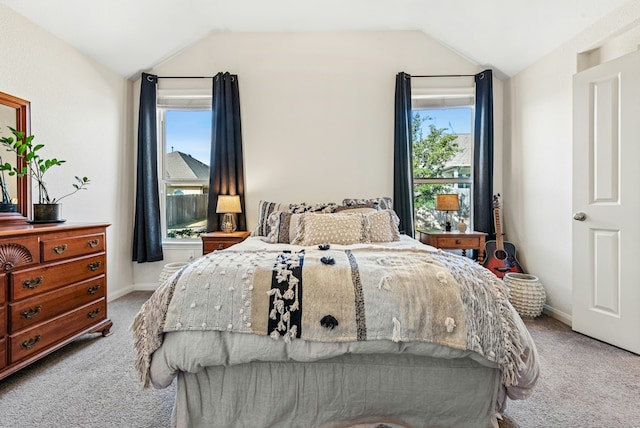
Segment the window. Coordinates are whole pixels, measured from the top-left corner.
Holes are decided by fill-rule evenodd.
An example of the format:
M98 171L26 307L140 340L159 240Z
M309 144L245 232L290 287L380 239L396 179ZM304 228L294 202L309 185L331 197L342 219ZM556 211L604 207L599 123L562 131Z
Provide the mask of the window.
M210 167L209 169L211 140L211 95L176 95L158 93L159 151L159 178L160 202L162 214L163 239L197 239L206 229Z
M473 142L474 87L468 85L464 87L448 88L412 88L412 124L414 212L416 230L443 230L447 221L451 222L454 231L461 219L472 229L471 218L472 218ZM455 212L443 212L435 209L436 195L442 193L455 193L459 195L460 210Z

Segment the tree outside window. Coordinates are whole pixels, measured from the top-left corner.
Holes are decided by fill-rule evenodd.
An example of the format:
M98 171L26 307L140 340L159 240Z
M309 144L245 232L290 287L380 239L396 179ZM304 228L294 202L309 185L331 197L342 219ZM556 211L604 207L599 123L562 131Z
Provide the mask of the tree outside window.
M469 225L471 212L472 150L472 140L470 132L457 134L452 132L456 124L449 122L447 127L438 127L432 114L447 114L444 109L432 110L425 110L414 111L412 120L413 168L415 226L417 230L442 230L449 215L454 228L462 218ZM435 210L436 195L442 193L455 193L459 195L461 211L448 213ZM471 120L471 108L451 109L452 110L464 110L461 115L451 115L459 120Z

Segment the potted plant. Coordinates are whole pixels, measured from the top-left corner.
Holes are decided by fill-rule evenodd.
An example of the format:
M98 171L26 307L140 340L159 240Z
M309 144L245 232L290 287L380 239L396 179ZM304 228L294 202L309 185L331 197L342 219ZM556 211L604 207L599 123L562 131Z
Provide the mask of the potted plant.
M17 212L17 204L13 203L12 199L10 195L4 174L3 169L0 173L0 187L2 194L2 200L0 203L0 212ZM0 157L0 165L3 165L2 157Z
M51 167L61 165L67 161L55 158L47 159L42 158L39 152L45 145L33 143L34 135L27 136L22 132L8 126L14 137L6 136L0 138L0 143L9 151L24 159L26 166L19 168L8 163L0 163L0 171L7 171L9 175L18 177L29 176L37 183L38 191L38 203L33 203L33 222L51 222L62 221L59 217L59 202L63 199L74 194L79 191L85 189L91 183L88 178L75 176L76 182L72 184L74 190L60 197L51 197L44 179L44 175Z

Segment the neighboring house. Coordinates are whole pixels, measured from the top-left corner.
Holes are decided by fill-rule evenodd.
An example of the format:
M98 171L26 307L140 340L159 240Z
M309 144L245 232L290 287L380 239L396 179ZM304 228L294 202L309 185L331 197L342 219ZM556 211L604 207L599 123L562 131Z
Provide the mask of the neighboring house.
M187 154L177 151L172 151L166 155L165 176L166 180L181 180L179 194L204 194L208 193L208 184L204 185L200 183L190 185L187 181L192 180L196 181L209 179L210 171L209 166ZM174 191L170 194L176 194Z
M191 232L196 235L203 231L202 227L206 224L207 211L208 183L210 172L209 166L188 154L178 151L173 151L165 155L165 168L164 172L166 181L165 221L167 228L167 235L172 238L181 237L193 238ZM190 230L185 236L176 236L174 229Z
M458 134L455 142L458 146L459 150L452 159L446 162L442 175L445 177L457 178L458 177L468 177L470 173L470 168L472 160L472 138L471 134Z

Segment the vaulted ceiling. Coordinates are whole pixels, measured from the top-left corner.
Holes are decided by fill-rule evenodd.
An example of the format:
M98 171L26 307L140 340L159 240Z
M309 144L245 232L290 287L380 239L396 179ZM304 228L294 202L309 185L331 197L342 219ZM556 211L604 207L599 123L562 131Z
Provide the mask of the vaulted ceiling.
M213 32L375 31L420 30L477 64L491 67L506 76L514 75L623 4L631 0L327 0L42 0L0 0L5 5L119 74L128 77L152 67Z

